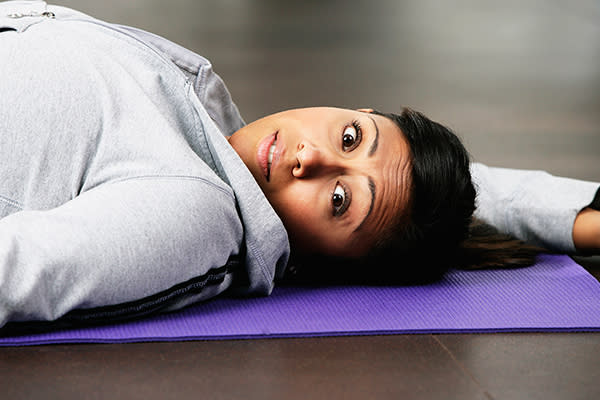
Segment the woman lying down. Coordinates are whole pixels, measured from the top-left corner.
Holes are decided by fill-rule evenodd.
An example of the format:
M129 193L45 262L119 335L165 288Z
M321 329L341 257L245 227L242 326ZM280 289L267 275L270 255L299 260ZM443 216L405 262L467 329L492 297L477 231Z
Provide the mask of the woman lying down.
M0 3L0 231L0 326L10 321L65 321L74 323L108 321L175 309L225 292L235 295L268 295L276 283L330 284L408 284L435 281L451 268L521 267L533 264L537 251L600 253L600 184L550 176L546 172L493 168L470 162L466 149L449 129L406 107L394 115L367 109L356 110L322 107L286 110L245 125L225 86L205 58L153 34L129 27L112 25L70 9L23 1Z

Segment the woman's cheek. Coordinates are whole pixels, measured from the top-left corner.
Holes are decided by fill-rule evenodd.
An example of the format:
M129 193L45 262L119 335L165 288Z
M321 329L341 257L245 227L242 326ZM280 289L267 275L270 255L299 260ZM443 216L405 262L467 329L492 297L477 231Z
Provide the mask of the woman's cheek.
M315 196L313 188L309 185L298 185L289 186L286 191L282 192L278 197L275 208L284 222L285 223L292 224L298 229L303 228L303 230L307 230L315 225L320 225L319 217L318 196Z

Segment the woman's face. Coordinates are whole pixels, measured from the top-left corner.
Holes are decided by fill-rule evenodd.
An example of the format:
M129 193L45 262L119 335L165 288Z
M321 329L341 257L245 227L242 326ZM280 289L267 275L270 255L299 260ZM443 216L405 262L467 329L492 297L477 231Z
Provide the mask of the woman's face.
M267 116L247 125L228 139L247 166L286 227L292 248L303 253L350 257L362 256L368 251L380 235L406 208L410 199L410 154L409 147L398 127L388 118L372 114L365 110L353 110L320 107L289 110Z

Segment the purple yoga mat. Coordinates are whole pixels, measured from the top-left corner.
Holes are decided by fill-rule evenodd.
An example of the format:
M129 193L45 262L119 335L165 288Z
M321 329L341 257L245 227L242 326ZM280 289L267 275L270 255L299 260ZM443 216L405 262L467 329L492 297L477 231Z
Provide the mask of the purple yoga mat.
M303 288L277 287L270 297L243 299L220 298L175 312L123 323L21 336L0 338L0 346L91 342L104 343L255 338L424 333L509 332L545 332L600 331L600 283L586 271L567 256L542 255L534 267L515 270L476 271L453 271L441 282L425 286L403 287L345 287Z

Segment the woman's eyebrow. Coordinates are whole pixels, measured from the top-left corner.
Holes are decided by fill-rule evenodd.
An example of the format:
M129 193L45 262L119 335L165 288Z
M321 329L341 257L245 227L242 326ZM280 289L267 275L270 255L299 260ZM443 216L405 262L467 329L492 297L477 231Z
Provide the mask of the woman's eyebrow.
M374 206L376 193L376 189L375 182L371 176L368 176L368 185L371 196L371 200L368 211L365 216L361 222L354 231L355 232L361 229L361 228L365 223L368 217L371 213ZM371 119L375 129L375 136L368 151L368 157L373 156L378 147L379 137L379 131L378 126L375 121L371 116L367 116Z
M365 223L368 217L371 213L373 209L375 201L376 188L375 183L372 177L368 176L368 185L371 195L371 200L369 208L365 216L359 225L354 229L354 233L355 232L361 229L361 228Z
M375 152L377 150L379 137L379 130L377 125L374 119L370 116L369 116L375 128L375 133L376 133L369 150L368 152L368 156L371 157Z

